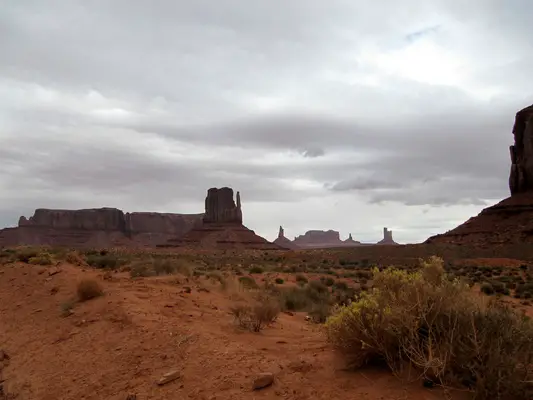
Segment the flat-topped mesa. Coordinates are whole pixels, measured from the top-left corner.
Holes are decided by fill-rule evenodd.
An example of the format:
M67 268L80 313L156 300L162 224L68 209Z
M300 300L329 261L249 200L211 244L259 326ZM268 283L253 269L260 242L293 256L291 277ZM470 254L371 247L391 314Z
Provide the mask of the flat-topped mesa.
M513 128L514 141L514 145L510 146L511 166L509 181L509 185L511 196L521 193L533 191L533 104L517 112Z
M18 227L39 227L57 229L91 230L112 231L125 231L126 227L124 211L114 208L106 208L72 210L50 209L43 209L45 208L36 209L34 215L27 219L22 216L19 220Z
M205 213L202 221L207 224L211 223L226 224L231 223L242 224L242 215L240 195L238 191L236 197L237 204L236 205L233 196L233 189L226 187L221 188L209 188L205 202Z

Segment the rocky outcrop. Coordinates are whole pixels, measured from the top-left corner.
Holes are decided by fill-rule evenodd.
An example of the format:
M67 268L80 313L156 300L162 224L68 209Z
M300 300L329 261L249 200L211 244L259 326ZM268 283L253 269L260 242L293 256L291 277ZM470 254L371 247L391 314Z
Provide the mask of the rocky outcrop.
M432 244L452 244L463 245L463 244L480 246L525 243L533 243L533 193L521 193L512 196L502 201L495 205L482 210L477 216L471 218L464 223L446 233L433 236L427 239L425 243Z
M514 141L514 145L510 146L511 166L509 185L511 195L533 191L533 105L532 105L521 110L516 114L515 121L513 128Z
M205 201L205 213L203 219L203 223L229 223L242 224L242 216L240 194L241 193L237 192L236 199L237 203L235 204L233 190L227 186L222 188L213 188L209 189Z
M348 239L342 242L346 245L359 245L362 243L354 240L351 233L350 232Z
M292 243L299 248L322 248L345 247L359 246L361 242L354 241L350 236L347 240L343 241L340 238L340 234L338 231L330 230L326 231L318 230L311 230L302 235L297 236Z
M296 249L299 247L298 246L284 235L284 230L282 226L280 226L278 234L278 236L273 242L273 243L285 248L290 249Z
M159 245L156 247L181 247L211 249L246 249L279 250L283 248L255 234L255 232L242 225L242 216L240 195L237 191L237 203L234 202L232 188L225 187L220 189L214 188L209 189L205 201L205 212L201 225L195 227L182 237L169 239L165 244Z
M383 239L376 244L381 245L396 245L399 243L396 243L393 239L392 235L392 231L389 231L388 228L384 227L383 230Z
M164 243L171 237L181 236L201 222L203 214L180 214L139 212L135 213L125 213L121 210L114 208L107 208L72 210L57 210L40 208L30 218L20 217L18 227L0 230L0 246L27 245L46 245L76 247L148 246Z
M511 168L509 180L510 197L494 205L483 210L477 215L456 228L445 233L433 236L427 239L425 243L432 244L464 244L480 246L524 243L533 243L533 105L520 110L516 115L513 128L514 144L510 147L511 161Z

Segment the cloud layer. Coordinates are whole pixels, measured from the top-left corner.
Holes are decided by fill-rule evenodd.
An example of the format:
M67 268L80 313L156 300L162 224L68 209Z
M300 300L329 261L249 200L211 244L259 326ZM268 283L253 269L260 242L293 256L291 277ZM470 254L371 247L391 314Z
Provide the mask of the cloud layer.
M203 1L62 1L31 1L6 3L0 14L0 191L0 225L14 224L20 214L27 214L37 207L86 207L115 206L131 211L199 212L207 187L229 185L242 192L247 226L272 239L282 223L290 237L309 229L335 229L363 240L378 240L383 226L394 228L396 241L412 242L451 228L490 203L507 196L508 156L514 113L532 102L533 82L528 75L533 56L529 27L533 14L525 0L475 0L460 4L442 0L394 2L297 0L289 2L229 0L219 4Z

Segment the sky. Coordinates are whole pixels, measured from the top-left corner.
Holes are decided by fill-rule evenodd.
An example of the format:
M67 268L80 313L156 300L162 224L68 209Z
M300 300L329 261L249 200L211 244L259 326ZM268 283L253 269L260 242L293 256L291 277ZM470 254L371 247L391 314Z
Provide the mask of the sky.
M221 1L185 0L48 0L0 0L0 226L15 226L20 215L30 216L35 208L82 208L115 207L128 211L202 213L207 188L227 186L240 191L245 225L272 241L282 224L289 239L312 229L332 229L366 242L381 240L383 226L393 230L396 242L414 243L450 229L508 195L509 153L515 112L533 103L533 39L530 26L533 14L528 0L403 0L227 0Z

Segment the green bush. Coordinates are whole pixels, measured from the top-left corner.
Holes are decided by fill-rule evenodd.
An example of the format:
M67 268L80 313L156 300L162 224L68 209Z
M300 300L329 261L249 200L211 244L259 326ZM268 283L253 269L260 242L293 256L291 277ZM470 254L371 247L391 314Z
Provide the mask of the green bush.
M497 301L485 302L471 292L468 286L458 280L450 281L444 273L442 260L435 257L424 263L420 271L412 272L390 269L381 272L374 268L373 274L374 288L369 293L363 293L351 304L342 308L326 321L329 340L357 366L374 361L384 360L392 370L399 372L407 365L425 379L441 385L454 386L462 385L473 391L476 399L511 399L522 400L531 399L533 395L533 371L530 367L533 363L533 324L504 304Z
M96 268L109 269L115 269L120 266L120 261L118 256L108 253L102 254L91 254L87 256L86 260L87 264L91 266Z
M34 265L51 265L53 262L52 256L48 253L39 253L38 255L33 257L29 258L28 263Z
M275 281L276 284L282 284L284 283L284 279L280 278L276 278Z
M494 287L493 287L491 283L487 282L485 282L481 285L480 289L484 294L491 295L495 293Z
M240 276L238 280L241 285L245 288L252 289L257 288L258 286L256 282L252 277L248 276Z
M250 268L249 271L250 274L260 274L264 272L263 268L259 266L254 266Z

